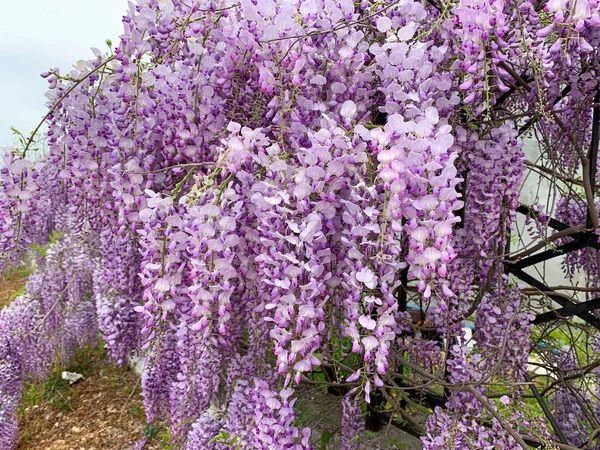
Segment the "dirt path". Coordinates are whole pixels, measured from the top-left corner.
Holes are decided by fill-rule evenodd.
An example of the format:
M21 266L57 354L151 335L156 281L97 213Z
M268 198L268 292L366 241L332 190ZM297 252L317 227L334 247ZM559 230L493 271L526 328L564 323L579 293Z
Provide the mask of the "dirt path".
M164 430L146 426L138 375L128 368L117 368L108 363L105 352L100 348L82 350L68 371L83 374L84 378L72 386L60 376L60 371L55 371L46 383L29 386L24 393L19 415L19 444L16 450L131 450L133 444L146 435L151 437L144 447L145 450L168 450L169 435L161 435ZM8 304L25 288L26 278L24 273L16 273L0 280L0 310Z
M297 394L298 400L296 404L297 416L301 422L300 426L309 426L312 430L311 442L313 450L341 450L341 437L340 432L342 415L341 398L328 394L322 389L311 386L303 386ZM422 445L420 440L390 424L385 426L377 433L365 432L363 439L362 450L420 450Z
M164 443L169 441L169 436L161 434L162 430L149 427L145 424L139 378L134 372L126 368L116 368L107 364L103 350L82 351L76 362L67 370L83 374L84 379L71 386L56 373L44 385L32 386L25 392L19 420L20 425L18 450L131 450L134 443L145 435L152 436L143 449L148 450L169 449Z
M21 292L25 286L26 280L21 274L16 274L6 279L0 278L0 310L5 306L15 297L17 293Z
M84 378L71 386L68 381L62 379L59 371L55 372L48 381L40 385L31 385L24 394L19 417L19 444L16 450L132 450L133 445L144 436L149 436L148 442L143 446L144 450L171 450L170 435L162 428L156 428L145 424L141 392L138 375L129 368L117 368L107 363L105 352L98 348L81 351L76 360L66 371L84 374ZM336 450L340 448L339 430L341 417L340 399L314 390L301 390L299 412L303 426L313 426L314 449ZM395 428L391 427L378 433L369 435L364 444L364 450L417 450L421 448L419 440Z
M29 385L24 392L19 415L19 444L16 450L132 450L135 443L146 436L148 440L143 447L144 450L172 450L170 434L163 428L146 425L143 408L139 376L128 367L119 368L108 363L105 351L99 347L80 351L74 362L66 371L82 374L84 378L72 385L61 377L61 371L54 371L49 380L42 384ZM313 428L313 450L337 450L341 448L340 435L341 409L340 398L329 395L321 388L309 386L298 391L298 415L301 425ZM364 450L420 450L420 441L392 426L375 433L365 434Z

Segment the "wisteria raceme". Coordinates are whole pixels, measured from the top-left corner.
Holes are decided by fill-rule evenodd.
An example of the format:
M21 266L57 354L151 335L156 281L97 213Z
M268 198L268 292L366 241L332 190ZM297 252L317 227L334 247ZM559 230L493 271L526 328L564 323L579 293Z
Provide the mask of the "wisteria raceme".
M531 437L540 442L550 442L552 438L550 432L543 421L539 421L539 417L532 418L526 412L526 404L516 402L507 396L501 396L498 404L493 406L495 412L500 412L506 424L501 424L496 417L477 417L468 413L464 415L450 414L437 407L427 424L426 434L422 439L425 448L439 450L451 448L464 449L477 448L490 449L495 448L518 449L525 448L513 437L514 430L527 429L527 437ZM509 433L508 426L512 427L513 433ZM481 422L486 422L492 425L484 426Z
M362 438L362 433L364 430L364 422L362 419L362 411L358 402L357 398L345 397L342 402L342 428L341 432L342 438L341 450L350 450L359 449L363 447Z
M169 401L172 433L174 440L184 442L189 430L188 423L196 418L202 411L206 411L210 406L218 403L220 391L221 378L217 375L229 356L213 342L212 345L201 341L188 324L182 323L177 330L177 340L175 356L180 363L177 373L171 386ZM157 381L162 383L162 379Z
M170 396L171 384L175 381L177 373L176 365L177 357L175 352L176 338L172 330L167 329L158 334L156 342L151 351L147 353L144 365L141 382L144 396L144 406L147 418L150 423L160 419L168 418L170 411Z
M598 250L591 248L583 248L568 254L563 261L563 269L566 274L570 278L581 271L585 274L589 286L597 287L600 280L598 276ZM574 226L581 223L585 223L587 219L586 216L587 212L584 204L584 200L579 196L571 197L561 198L557 206L557 217L565 223ZM568 237L561 239L562 244L572 242L572 238ZM597 201L597 207L600 205Z
M223 430L230 436L236 438L236 441L243 447L250 447L254 443L255 437L251 426L255 407L251 400L252 390L248 382L242 380L238 380L232 390L231 394L231 398L223 418L224 420Z
M17 411L20 401L22 388L23 372L21 367L23 363L23 355L18 352L17 345L13 336L11 336L7 321L7 310L5 310L0 318L0 357L0 375L2 376L0 384L0 444L6 448L13 448L17 443L18 432Z
M48 342L48 337L43 326L44 311L40 304L39 298L32 298L29 293L15 299L10 306L2 311L3 319L3 339L7 348L10 348L16 357L20 358L20 370L30 378L34 380L43 380L48 376L51 364L55 355L55 350Z
M137 304L136 299L141 291L137 279L138 259L133 257L131 250L127 252L127 247L115 245L114 251L118 253L109 255L97 259L93 272L95 305L98 318L98 325L103 334L105 345L111 356L118 364L123 364L140 346L140 331L141 327L139 315L134 309Z
M90 249L78 235L67 235L47 246L45 262L28 280L25 294L18 297L0 313L0 447L10 449L17 444L17 413L24 382L29 381L39 382L48 377L52 363L58 362L65 364L73 357L77 348L96 344L98 336L95 307L91 300L91 273L85 252Z
M256 440L254 447L261 450L274 449L310 450L312 448L309 444L311 430L307 427L300 431L293 423L295 419L295 413L293 407L296 400L290 398L293 393L293 389L283 389L279 393L269 390L268 384L261 380L255 380L255 387L251 393L251 398L255 406L254 413L254 433ZM301 443L295 443L298 439Z
M596 403L596 388L589 386L589 378L569 380L571 375L578 370L578 355L571 349L565 347L547 353L547 360L556 365L565 378L564 382L558 384L551 396L549 403L555 414L556 420L569 443L574 446L588 446L594 449L599 448L598 444L592 441L588 443L588 439L597 422L598 409L594 407Z
M516 140L516 130L508 125L490 130L482 130L481 134L464 131L456 144L466 147L464 154L465 160L462 164L467 171L465 183L465 220L461 238L474 247L468 250L485 256L479 273L475 275L479 282L487 278L494 256L503 252L511 229L514 225L516 218L515 210L518 205L519 189L522 177L524 156L521 150L522 144Z
M463 129L457 130L456 145L462 148L462 157L459 163L463 173L464 219L460 229L456 230L454 244L460 253L450 269L454 275L451 288L457 292L457 306L452 313L456 322L461 318L461 311L470 306L477 285L490 282L493 276L497 276L497 267L494 263L498 255L503 254L511 230L514 226L516 218L514 210L518 205L518 195L522 174L523 155L515 138L515 130L507 125L502 129L494 129L482 136L478 133ZM481 255L482 259L475 259L468 256L474 254Z
M141 0L129 3L118 44L105 55L99 50L66 73L54 68L42 75L48 80L48 154L31 162L31 141L5 155L0 171L0 272L4 273L27 255L28 249L52 241L30 279L26 295L8 308L33 330L27 347L0 342L6 361L0 368L0 395L7 397L0 438L11 449L15 434L14 411L23 377L43 377L57 349L66 361L79 346L94 342L99 327L111 358L121 365L138 352L146 357L142 383L147 419L169 422L174 445L192 450L226 448L234 438L241 449L309 448L311 432L296 421L295 391L301 383L328 382L343 393L345 448L361 448L360 401L372 402L374 391L401 398L389 385L447 383L446 409L437 409L426 419L424 448L520 448L519 433L551 439L522 413L523 387L494 404L494 387L521 381L532 346L531 309L538 305L504 269L510 267L520 189L525 174L524 138L538 142L541 161L556 164L551 168L529 162L539 173L580 184L583 193L561 188L558 212L565 225L600 232L590 161L597 131L600 21L598 0L536 2L493 0L428 1L274 0ZM586 249L568 255L564 266L569 275L588 270L589 288L598 285L597 251ZM537 240L546 239L547 216L536 213ZM463 328L465 319L475 322L474 339L468 343ZM541 200L532 208L550 215L556 205ZM562 386L555 397L566 405ZM407 311L417 307L418 321Z
M49 192L45 190L46 184L44 178L47 174L42 162L35 164L31 161L23 159L16 150L5 152L2 156L2 164L0 168L0 180L2 187L0 198L0 258L0 273L4 273L10 266L18 266L31 244L44 244L50 229L50 221L52 216L49 212L50 205Z
M578 400L590 402L589 398L582 398L578 399L575 397L582 394L576 388L572 387L559 386L551 399L551 404L555 412L557 420L571 445L578 446L584 445L587 441L589 427L581 406Z
M206 411L195 421L189 434L186 446L186 450L216 450L219 445L215 440L222 428L222 422L212 411Z
M477 313L475 339L477 343L477 348L483 352L488 360L484 362L489 369L506 379L521 380L525 371L530 348L530 336L532 316L527 311L528 306L526 298L519 290L518 286L511 286L504 277L497 281L501 285L496 290L503 302L493 301L488 294L482 300L481 305Z

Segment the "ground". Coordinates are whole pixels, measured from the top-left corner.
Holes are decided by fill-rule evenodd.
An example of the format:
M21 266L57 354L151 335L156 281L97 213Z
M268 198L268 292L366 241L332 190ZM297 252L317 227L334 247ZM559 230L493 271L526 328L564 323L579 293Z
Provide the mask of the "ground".
M105 351L100 347L80 351L75 361L65 370L82 374L84 378L72 385L61 377L60 369L55 370L50 379L42 384L29 384L25 391L19 416L19 444L16 450L131 450L134 444L144 436L149 436L148 442L143 446L144 450L171 450L169 435L162 426L155 427L146 425L143 410L139 376L129 367L118 368L107 361ZM339 428L341 417L339 398L327 394L324 390L307 387L300 390L298 410L301 425L313 428L313 450L340 450ZM376 434L367 433L364 450L416 450L421 448L419 440L392 426Z
M19 441L18 450L130 450L135 443L144 436L150 437L143 449L148 450L169 449L163 442L170 440L162 428L146 426L138 375L127 367L118 368L110 364L103 349L99 347L92 349L85 349L79 353L72 365L64 370L83 374L84 378L73 385L61 378L61 370L57 368L48 381L42 384L27 384L19 414ZM27 270L14 270L11 275L0 279L0 309L6 306L25 288Z
M300 422L299 427L308 426L312 429L311 442L313 450L341 450L341 438L340 433L342 412L341 403L341 398L328 394L323 388L311 386L302 386L297 393L298 400L295 406L297 417ZM390 423L377 433L365 432L363 436L362 450L418 450L422 448L421 441Z
M16 272L6 278L0 278L0 309L7 305L18 293L22 292L24 288L26 280L23 273L19 272Z
M135 443L147 437L143 450L171 450L170 437L164 426L151 426L146 424L143 408L139 376L130 367L117 367L109 362L103 347L82 349L68 368L56 368L47 382L34 384L27 383L19 413L19 442L17 450L131 450ZM300 426L310 426L313 430L313 450L339 450L341 411L340 398L326 394L325 389L308 386L299 391L298 412ZM364 450L416 450L421 448L419 440L390 425L379 433L366 433ZM24 289L27 274L20 272L0 281L0 309L5 306ZM61 377L62 370L82 374L83 378L72 385Z
M19 444L16 450L130 450L135 443L145 435L152 436L143 448L147 450L156 450L169 448L162 441L168 441L168 436L163 434L161 429L147 426L145 422L138 376L128 368L119 368L107 363L105 352L100 348L83 350L67 370L81 374L85 377L71 386L68 381L62 379L58 370L54 372L50 380L41 385L30 385L25 391L19 418Z

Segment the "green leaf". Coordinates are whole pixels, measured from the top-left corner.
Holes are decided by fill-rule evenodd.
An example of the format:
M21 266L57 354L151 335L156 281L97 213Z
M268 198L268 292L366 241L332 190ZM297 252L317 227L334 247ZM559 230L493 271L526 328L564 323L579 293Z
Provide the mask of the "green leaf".
M332 435L331 434L328 429L326 429L321 433L320 446L321 450L325 450L327 445L331 440Z

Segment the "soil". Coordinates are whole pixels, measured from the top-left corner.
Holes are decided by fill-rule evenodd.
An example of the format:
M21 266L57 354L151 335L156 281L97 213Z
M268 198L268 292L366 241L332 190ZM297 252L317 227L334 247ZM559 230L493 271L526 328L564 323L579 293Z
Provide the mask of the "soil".
M67 370L81 374L85 377L71 386L68 381L62 379L59 372L55 372L49 381L41 385L32 385L25 391L19 418L19 444L16 450L131 450L134 444L145 436L151 436L143 449L148 450L157 450L166 448L162 441L169 438L160 435L163 430L147 426L144 417L139 377L129 368L118 368L107 364L105 353L101 349L87 350L79 355L76 362Z
M61 371L55 371L46 383L28 386L25 390L19 416L19 444L16 450L131 450L135 443L148 436L144 450L170 450L170 436L162 426L155 427L146 425L143 409L139 375L127 367L118 368L108 363L104 349L97 348L82 350L67 371L82 374L84 378L72 385L61 377ZM341 398L328 394L324 389L307 386L298 392L298 418L302 426L310 426L313 430L313 449L318 450L339 450L341 446L340 432L341 412ZM377 433L367 433L362 449L367 450L421 450L420 440L390 425Z
M81 350L67 371L82 374L83 378L72 385L61 377L61 370L56 368L47 382L40 384L30 384L25 389L19 414L19 442L17 450L130 450L137 442L147 439L143 450L170 450L170 436L164 426L150 426L146 424L143 408L139 375L129 367L117 367L109 363L105 351L100 347ZM327 394L324 389L308 386L298 392L301 426L310 426L313 430L313 448L321 450L340 450L341 398ZM363 450L416 450L421 448L420 441L412 436L392 426L377 433L368 433ZM8 304L25 287L26 279L21 273L0 280L0 309Z
M56 369L44 384L29 384L24 392L19 413L19 443L16 450L131 450L134 445L143 440L145 444L138 447L147 450L164 450L171 449L169 434L164 426L151 426L146 424L143 407L139 375L130 367L117 367L109 363L105 351L99 346L80 351L75 360L65 371L82 374L83 378L72 385L61 377L61 369ZM309 426L313 429L312 448L322 450L340 450L341 398L328 394L324 389L307 386L298 392L299 420L302 426ZM418 439L392 426L388 426L377 433L366 433L363 450L418 450L422 446ZM25 286L27 274L17 273L0 281L0 309L10 303Z
M0 278L0 309L7 305L16 295L18 293L22 291L24 287L26 282L26 278L23 278L20 274L16 274L6 279Z
M308 426L312 429L311 442L313 450L341 450L341 437L340 433L342 416L341 397L329 394L322 388L311 386L304 386L297 394L298 400L296 404L297 415L302 427ZM421 440L411 435L390 423L383 426L379 433L365 432L363 436L361 450L420 450L422 446Z

